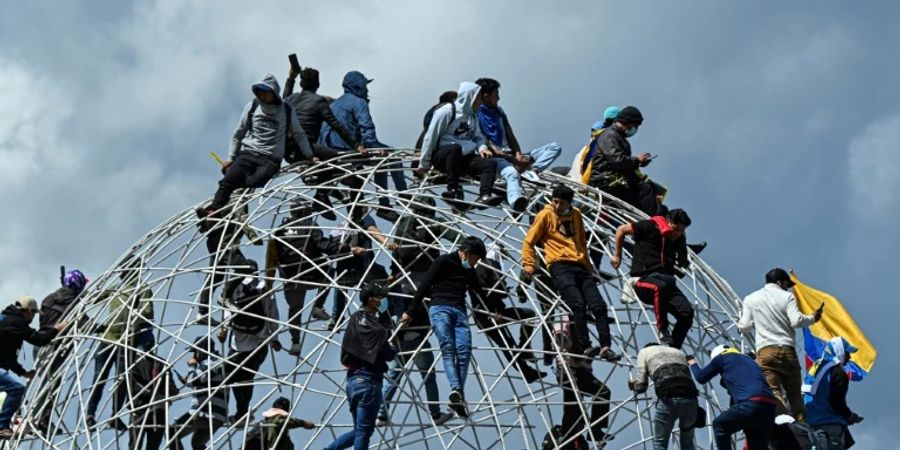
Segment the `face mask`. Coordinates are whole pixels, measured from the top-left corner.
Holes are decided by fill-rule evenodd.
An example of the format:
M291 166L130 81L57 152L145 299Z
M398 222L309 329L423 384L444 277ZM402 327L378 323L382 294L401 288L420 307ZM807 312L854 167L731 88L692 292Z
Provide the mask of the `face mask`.
M634 127L629 129L625 132L626 137L630 138L637 134L638 130L638 127Z
M471 269L472 266L471 265L467 259L463 259L461 263L463 268L466 269Z
M385 313L388 311L389 303L387 298L386 297L381 299L379 304L378 309L380 313Z
M561 214L559 215L563 215L563 216L571 214L572 210L571 206L568 207L559 213Z

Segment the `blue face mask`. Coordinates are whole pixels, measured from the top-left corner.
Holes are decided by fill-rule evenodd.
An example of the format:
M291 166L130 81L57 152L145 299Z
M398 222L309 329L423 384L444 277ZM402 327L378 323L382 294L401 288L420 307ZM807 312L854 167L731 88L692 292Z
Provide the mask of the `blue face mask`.
M378 309L380 313L385 313L388 311L389 303L388 299L386 297L381 299L379 304Z
M467 259L463 259L461 262L463 268L466 269L471 269L472 267L468 260Z
M629 129L625 132L626 137L630 138L637 134L638 130L638 127L634 127Z

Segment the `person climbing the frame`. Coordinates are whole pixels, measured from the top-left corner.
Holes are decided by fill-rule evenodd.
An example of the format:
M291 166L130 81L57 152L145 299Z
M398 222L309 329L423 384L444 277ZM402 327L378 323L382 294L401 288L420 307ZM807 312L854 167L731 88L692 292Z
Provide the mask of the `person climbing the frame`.
M578 351L591 358L598 357L614 363L622 358L611 349L611 337L609 329L607 306L599 292L596 280L598 276L588 257L585 229L580 210L572 206L575 191L564 185L556 185L552 190L551 203L538 213L524 240L522 250L523 272L527 279L535 275L536 246L543 246L545 258L555 289L572 312L574 325L573 336ZM588 310L594 315L600 347L595 347L591 343L587 325Z
M846 398L849 386L849 378L844 366L850 362L852 354L859 350L842 337L834 337L827 343L822 355L810 369L804 380L803 392L807 413L807 422L815 431L819 440L827 441L827 450L842 450L852 447L855 442L848 427L861 422L863 418L851 410L847 404Z

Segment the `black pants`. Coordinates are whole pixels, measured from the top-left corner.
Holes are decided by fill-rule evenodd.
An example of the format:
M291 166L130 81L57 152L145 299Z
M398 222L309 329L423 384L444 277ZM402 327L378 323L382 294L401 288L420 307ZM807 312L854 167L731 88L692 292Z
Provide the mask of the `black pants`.
M675 276L658 273L654 273L639 279L635 286L637 294L642 303L653 306L658 330L662 332L668 332L668 314L677 318L671 334L673 347L680 349L693 323L694 311L690 303L678 287Z
M646 181L638 181L628 186L600 187L603 191L637 208L649 216L665 215L668 209L659 202L657 189L652 182Z
M607 307L599 292L597 284L592 275L581 264L559 262L550 266L550 271L555 288L566 304L572 312L573 326L573 339L579 351L583 351L591 346L587 324L587 311L590 310L594 317L601 347L607 347L611 345L611 339L607 314Z
M535 327L527 322L519 322L519 339L517 344L506 324L514 322L536 318L536 313L530 309L517 307L507 307L497 312L502 318L495 323L491 320L491 316L485 313L472 312L476 325L481 329L493 328L484 333L497 346L503 348L502 353L508 361L518 363L524 362L524 358L514 359L521 354L506 349L514 347L531 353L528 341Z
M481 196L492 194L496 175L496 161L492 158L482 158L477 152L463 156L461 147L456 144L438 147L434 152L433 159L434 167L447 174L447 181L448 189L457 189L461 188L460 175L466 174L481 181L479 191Z
M145 450L158 450L162 444L165 434L165 407L145 407L142 408L153 408L151 409L142 409L134 414L132 414L132 422L129 428L129 448L137 450L142 448Z
M38 425L49 429L50 422L53 410L56 403L56 399L59 390L62 384L62 378L63 374L60 370L69 355L71 348L67 347L53 358L50 363L50 367L47 372L49 379L43 386L41 391L32 403L34 405L39 405L40 413L38 416ZM54 346L48 346L45 355L50 355L54 350ZM40 349L36 348L34 354L36 360Z
M562 429L566 440L579 433L588 425L585 420L585 411L578 405L578 397L588 396L590 404L590 421L595 424L591 427L591 432L595 438L601 438L608 425L608 417L603 417L609 413L611 392L609 388L593 375L590 370L572 368L568 368L572 374L573 380L561 369L559 374L561 386L563 390L563 399L564 403L563 410Z
M262 187L277 173L280 163L269 158L248 153L241 153L232 162L219 182L219 187L209 208L215 211L227 204L233 191L240 188L253 188Z
M323 309L328 291L328 287L320 287L310 284L303 280L295 278L299 271L297 266L280 266L281 277L286 280L292 280L284 282L284 293L285 299L288 305L288 322L291 326L289 329L292 343L300 343L300 332L299 328L302 323L301 315L305 304L305 297L310 290L316 290L318 294L315 300L314 306ZM322 279L320 283L324 284L326 280Z
M232 393L235 399L236 411L235 416L239 418L246 414L249 410L249 405L252 399L254 388L252 382L255 377L255 374L265 360L268 353L268 346L263 345L253 351L245 352L238 352L232 351L228 358L227 371L233 371L233 375L226 377L229 383L236 385L232 387Z
M190 413L185 413L175 421L175 424L171 427L173 443L169 448L176 450L183 450L184 446L181 441L186 435L191 435L191 446L192 450L204 450L215 431L223 425L220 421L215 420L211 420L212 428L210 428L210 420L206 417L196 416L192 418Z

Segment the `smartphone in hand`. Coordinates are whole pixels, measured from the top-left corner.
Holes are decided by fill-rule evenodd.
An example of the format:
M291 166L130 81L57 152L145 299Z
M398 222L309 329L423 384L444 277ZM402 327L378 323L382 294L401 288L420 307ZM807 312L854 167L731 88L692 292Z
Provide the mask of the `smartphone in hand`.
M294 52L288 56L290 64L294 71L298 73L300 72L301 68L298 61L297 56Z

